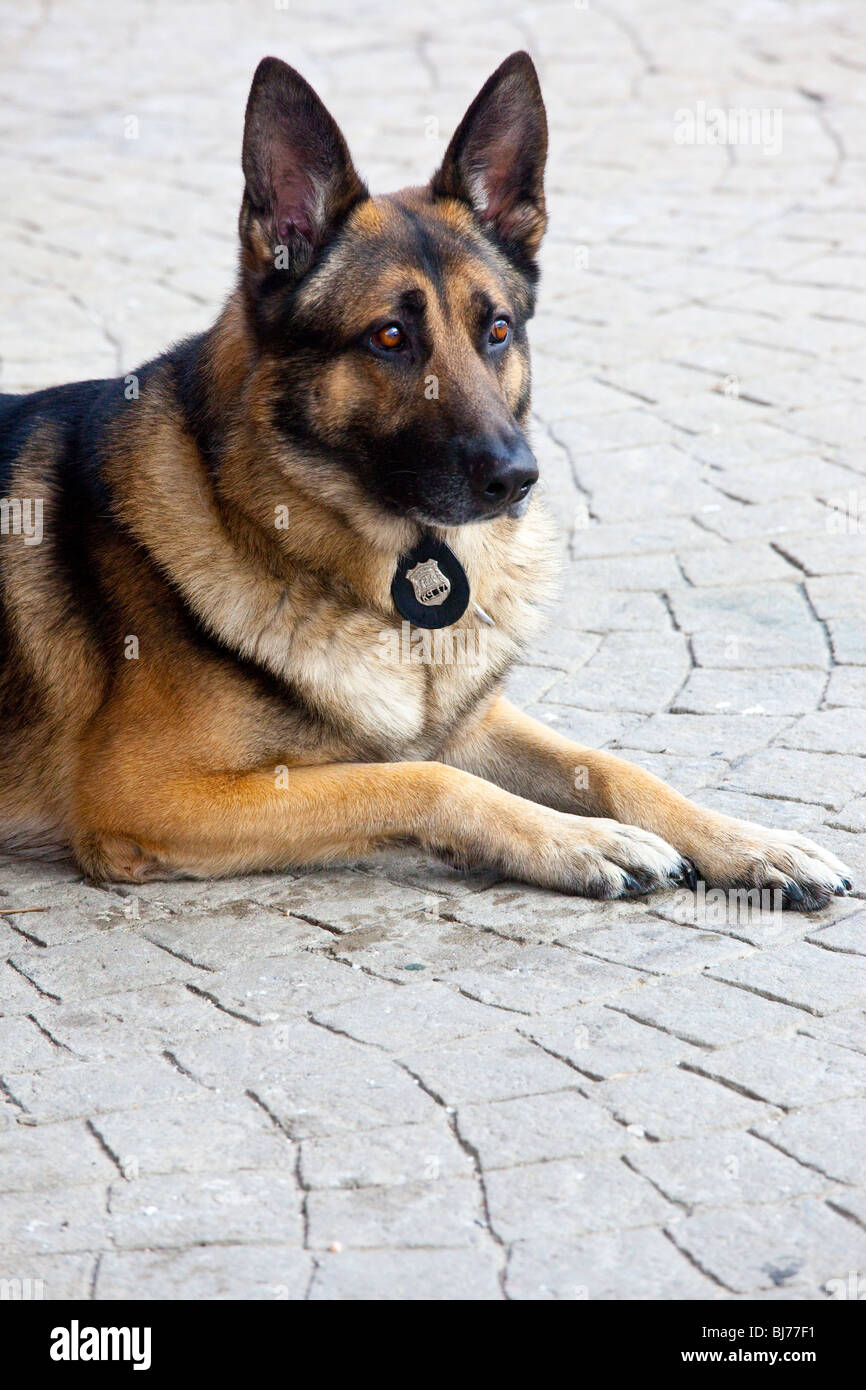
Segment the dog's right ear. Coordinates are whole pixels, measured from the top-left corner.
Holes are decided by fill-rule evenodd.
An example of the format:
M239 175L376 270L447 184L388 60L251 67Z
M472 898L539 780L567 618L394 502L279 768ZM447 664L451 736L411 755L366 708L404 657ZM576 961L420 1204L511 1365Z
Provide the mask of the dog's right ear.
M368 195L365 187L355 170L342 132L320 99L300 74L279 59L267 57L260 62L253 79L246 110L242 162L246 186L240 217L240 235L248 270L264 274L278 269L294 281L310 267L318 251L328 242L355 203Z

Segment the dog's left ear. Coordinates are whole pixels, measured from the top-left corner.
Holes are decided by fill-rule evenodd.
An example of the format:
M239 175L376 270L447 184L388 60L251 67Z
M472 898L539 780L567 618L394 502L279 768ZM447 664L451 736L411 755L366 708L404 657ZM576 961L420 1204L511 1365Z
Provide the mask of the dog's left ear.
M533 63L527 52L519 51L509 56L491 76L469 108L452 139L431 185L433 195L457 198L471 205L481 224L492 229L507 249L530 262L537 252L546 224L543 178L547 148L547 122L537 74Z

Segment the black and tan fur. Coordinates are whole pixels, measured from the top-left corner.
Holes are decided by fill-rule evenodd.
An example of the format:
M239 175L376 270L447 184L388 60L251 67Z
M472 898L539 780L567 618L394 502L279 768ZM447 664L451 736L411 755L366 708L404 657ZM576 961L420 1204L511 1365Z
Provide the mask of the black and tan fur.
M388 197L369 197L333 120L301 77L273 58L257 69L246 114L239 284L213 328L140 369L132 399L128 380L88 382L0 401L0 496L44 499L44 540L37 546L3 535L0 625L0 841L24 847L66 846L95 881L223 874L352 858L390 841L406 841L534 883L605 897L642 891L690 874L686 859L712 884L780 887L791 904L813 908L848 886L843 865L798 834L773 832L695 806L652 776L609 754L582 748L517 712L499 694L506 671L533 631L551 569L547 522L535 498L480 510L478 474L503 452L525 458L530 381L526 326L534 305L536 253L544 230L545 115L534 69L527 55L515 54L491 77L465 117L432 184ZM416 542L422 523L448 542L464 563L475 599L493 620L480 664L383 662L381 634L401 628L389 592L397 558ZM405 343L395 358L374 348L373 333L398 321ZM504 315L510 327L504 349L489 344L490 319ZM479 625L471 606L458 627Z

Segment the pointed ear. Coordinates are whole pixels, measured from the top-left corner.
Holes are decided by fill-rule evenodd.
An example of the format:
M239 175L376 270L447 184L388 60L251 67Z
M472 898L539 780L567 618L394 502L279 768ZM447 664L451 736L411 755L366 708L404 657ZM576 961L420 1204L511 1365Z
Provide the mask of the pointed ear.
M368 194L355 170L341 131L317 95L300 74L277 58L267 57L258 64L248 99L243 142L242 164L246 185L240 220L241 241L258 269L279 268L301 275L355 203ZM283 247L282 266L277 256Z
M469 108L448 147L441 166L431 182L434 195L458 198L471 206L482 225L492 229L507 248L523 259L532 260L537 252L546 224L543 178L547 147L547 127L545 111L535 67L526 52L513 53L490 77Z

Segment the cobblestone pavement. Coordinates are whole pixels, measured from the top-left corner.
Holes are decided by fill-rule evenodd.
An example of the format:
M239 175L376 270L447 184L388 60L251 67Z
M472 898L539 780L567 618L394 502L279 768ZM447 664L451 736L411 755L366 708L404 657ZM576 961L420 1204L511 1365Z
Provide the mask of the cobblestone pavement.
M332 106L368 179L380 190L427 176L462 110L490 70L514 47L529 47L541 70L552 130L551 223L535 340L537 444L570 563L550 634L514 676L514 694L538 716L588 742L623 750L708 805L813 835L849 862L866 888L866 462L863 451L866 314L864 7L856 0L653 0L515 3L225 3L15 4L3 14L1 382L7 391L129 370L168 341L209 324L232 280L243 103L256 60L273 51L301 68ZM86 887L71 868L5 861L0 869L2 980L0 1138L2 1277L43 1280L46 1296L238 1298L824 1298L848 1292L866 1262L864 902L853 897L814 917L751 913L685 896L603 905L454 873L407 852L340 870L116 891Z

